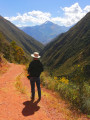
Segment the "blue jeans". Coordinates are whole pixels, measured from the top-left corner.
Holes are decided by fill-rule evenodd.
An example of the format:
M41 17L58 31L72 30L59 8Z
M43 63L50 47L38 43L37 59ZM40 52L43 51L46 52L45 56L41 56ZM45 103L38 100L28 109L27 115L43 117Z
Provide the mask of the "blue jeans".
M40 81L40 77L32 77L30 78L31 90L31 96L33 100L35 96L35 82L37 87L38 92L38 96L40 100L41 98L41 94Z

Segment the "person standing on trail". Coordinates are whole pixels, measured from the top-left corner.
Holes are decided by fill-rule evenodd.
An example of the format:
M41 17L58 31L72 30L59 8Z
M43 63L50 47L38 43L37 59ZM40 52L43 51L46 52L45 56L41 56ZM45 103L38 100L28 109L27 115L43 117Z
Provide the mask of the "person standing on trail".
M35 98L35 82L36 84L37 87L39 100L41 100L41 94L40 81L40 75L42 71L43 73L43 66L39 59L41 56L40 57L38 52L34 52L34 53L30 55L34 58L32 62L29 64L28 73L30 77L31 91L31 100L34 100Z

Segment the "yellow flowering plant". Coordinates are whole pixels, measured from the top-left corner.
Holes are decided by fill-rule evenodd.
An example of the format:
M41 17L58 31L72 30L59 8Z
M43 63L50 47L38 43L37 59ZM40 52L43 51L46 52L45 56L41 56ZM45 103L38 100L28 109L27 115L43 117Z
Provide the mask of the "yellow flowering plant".
M69 80L67 78L63 77L59 79L61 80L60 81L65 84L68 84L69 82Z
M63 77L59 78L55 76L54 79L55 81L56 79L58 83L59 82L60 84L60 82L65 84L69 84L69 80L65 77Z

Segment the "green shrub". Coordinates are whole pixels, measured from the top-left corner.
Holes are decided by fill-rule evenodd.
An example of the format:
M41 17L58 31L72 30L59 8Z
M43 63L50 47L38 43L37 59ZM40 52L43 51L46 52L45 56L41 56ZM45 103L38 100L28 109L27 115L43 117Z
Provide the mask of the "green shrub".
M78 80L77 84L74 82L70 80L70 82L67 78L63 77L59 78L61 79L57 79L57 77L54 78L50 77L48 73L47 72L43 72L41 75L41 82L43 85L44 86L49 89L56 91L60 94L60 96L66 100L67 100L74 106L82 111L82 112L90 114L90 87L89 83L88 83L84 81L86 79L82 77L84 76L80 73L79 72L77 76L76 74L76 78L73 79L76 79L77 78L77 82ZM78 75L82 75L82 76L78 76ZM85 79L83 80L81 79Z
M84 113L88 113L90 116L90 85L89 84L85 82L84 84L83 97L83 101L82 110Z

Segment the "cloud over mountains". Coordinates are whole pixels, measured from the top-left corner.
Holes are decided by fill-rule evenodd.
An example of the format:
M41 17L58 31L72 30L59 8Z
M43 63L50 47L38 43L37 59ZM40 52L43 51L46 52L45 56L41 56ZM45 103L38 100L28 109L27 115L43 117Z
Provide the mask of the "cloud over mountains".
M53 16L52 14L48 12L44 12L37 10L37 11L35 10L25 13L21 15L22 14L18 13L17 16L8 17L4 17L14 23L18 26L25 26L34 25L38 25L43 23L47 21L50 21L55 23L59 25L66 26L70 26L76 23L82 18L89 12L90 12L90 5L84 7L84 9L81 8L78 3L76 3L72 5L69 7L60 8L62 7L59 8L63 11L63 17L57 16L59 17L53 17Z

